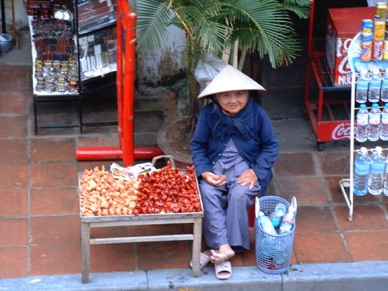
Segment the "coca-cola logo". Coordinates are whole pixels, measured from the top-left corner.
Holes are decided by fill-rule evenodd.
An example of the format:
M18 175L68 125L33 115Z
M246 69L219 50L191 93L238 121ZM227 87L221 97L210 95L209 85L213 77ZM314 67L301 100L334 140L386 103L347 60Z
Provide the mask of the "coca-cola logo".
M346 39L343 43L343 52L342 56L344 56L342 60L340 62L338 66L338 72L343 75L351 73L351 69L349 64L348 61L348 57L347 52L348 54L349 49L352 39Z
M345 123L340 123L342 124L337 125L332 132L332 138L333 140L350 139L350 137L351 127L346 125Z

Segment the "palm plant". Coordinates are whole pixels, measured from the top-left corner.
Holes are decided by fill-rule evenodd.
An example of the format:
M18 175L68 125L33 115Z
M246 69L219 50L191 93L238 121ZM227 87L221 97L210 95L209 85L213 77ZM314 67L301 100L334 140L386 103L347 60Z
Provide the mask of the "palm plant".
M238 50L240 56L238 67L241 71L247 53L257 51L261 59L267 55L273 68L288 65L296 58L300 45L295 32L292 17L309 18L311 0L216 0L212 1L206 0L141 0L136 4L135 11L138 15L137 28L137 49L141 51L150 51L159 49L162 45L167 36L169 25L176 25L185 31L187 40L187 62L188 94L191 101L191 112L195 119L199 107L196 101L198 93L198 87L193 76L193 72L201 54L209 52L220 57L227 49L232 50L229 55L233 55L233 50Z
M299 18L308 18L311 0L223 0L219 1L197 0L144 0L136 4L136 11L139 17L137 24L138 31L137 46L139 50L152 50L160 48L167 34L167 26L175 25L185 30L188 41L188 50L195 56L202 52L210 52L219 56L225 49L238 41L238 47L243 57L247 51L258 51L261 58L268 54L270 63L274 68L291 63L296 56L299 49L299 44L293 26L293 22L289 12L294 12Z

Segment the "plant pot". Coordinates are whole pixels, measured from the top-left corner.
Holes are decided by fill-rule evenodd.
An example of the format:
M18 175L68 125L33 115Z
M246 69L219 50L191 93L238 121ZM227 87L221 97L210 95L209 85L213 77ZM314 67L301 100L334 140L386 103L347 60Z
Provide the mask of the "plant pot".
M177 167L182 168L192 164L192 162L189 144L190 140L190 133L188 129L188 117L187 116L183 117L177 118L172 121L165 124L161 127L157 133L156 142L160 149L167 155L172 155L174 158Z

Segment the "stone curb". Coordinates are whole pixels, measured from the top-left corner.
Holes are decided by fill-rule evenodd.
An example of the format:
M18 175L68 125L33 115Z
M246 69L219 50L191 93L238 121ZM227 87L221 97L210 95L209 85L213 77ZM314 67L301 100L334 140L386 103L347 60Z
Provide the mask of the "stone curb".
M91 273L89 284L81 284L81 274L70 275L38 276L20 278L0 279L0 291L41 291L45 290L68 291L100 291L105 290L109 291L144 290L177 290L181 291L192 290L198 291L202 290L259 290L263 291L290 290L376 290L387 290L388 282L388 261L376 261L374 262L336 263L292 265L288 272L280 275L269 275L262 272L257 267L234 267L232 276L229 280L222 281L215 278L213 268L204 268L200 277L194 279L190 269L175 269L127 272L99 273Z

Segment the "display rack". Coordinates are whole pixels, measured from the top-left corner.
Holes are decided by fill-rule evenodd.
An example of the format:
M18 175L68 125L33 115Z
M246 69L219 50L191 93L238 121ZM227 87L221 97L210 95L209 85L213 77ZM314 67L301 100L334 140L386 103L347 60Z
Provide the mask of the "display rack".
M116 73L117 69L116 60L116 0L101 1L97 0L59 0L55 1L43 0L41 1L27 1L26 5L31 35L33 69L32 76L34 104L35 133L44 128L59 128L78 127L82 133L83 126L94 126L117 125L117 121L84 122L85 106L83 99L90 97L96 100L97 95L110 96L115 99L116 95ZM38 121L38 109L40 104L50 102L73 102L76 110L72 112L71 121L67 120L61 124L57 121L46 121L46 125L41 125ZM54 82L48 82L48 76L53 77ZM44 21L47 25L41 25ZM64 68L63 72L60 68Z
M77 39L80 83L79 81L80 101L81 109L85 106L87 98L91 98L96 99L96 95L112 96L116 97L116 79L117 63L116 59L117 49L116 22L117 0L100 1L96 0L75 0L75 20ZM83 110L81 110L80 123L81 133L84 127L104 126L117 125L118 121L105 121L85 122L83 115Z
M69 20L59 20L51 18L44 18L33 16L28 16L28 20L31 36L32 75L35 135L39 129L52 128L71 128L80 126L80 120L61 124L55 122L48 125L40 125L38 122L38 108L40 103L57 102L74 102L76 110L76 115L79 116L80 110L80 103L78 87L78 67L76 55L75 35L73 33L73 23Z
M355 137L355 128L356 124L355 119L356 113L358 109L355 97L356 93L356 83L357 77L361 68L365 68L372 71L372 67L377 67L381 70L385 70L388 66L388 61L374 61L370 62L366 61L362 61L360 58L361 48L361 33L359 32L353 39L350 46L349 51L349 62L351 69L352 73L351 96L351 107L350 132L350 136ZM354 174L354 165L355 153L358 151L355 148L355 143L354 138L351 138L350 141L349 178L339 180L340 187L346 202L349 209L349 214L348 218L351 222L353 218L354 204L354 194L352 184L353 186Z

